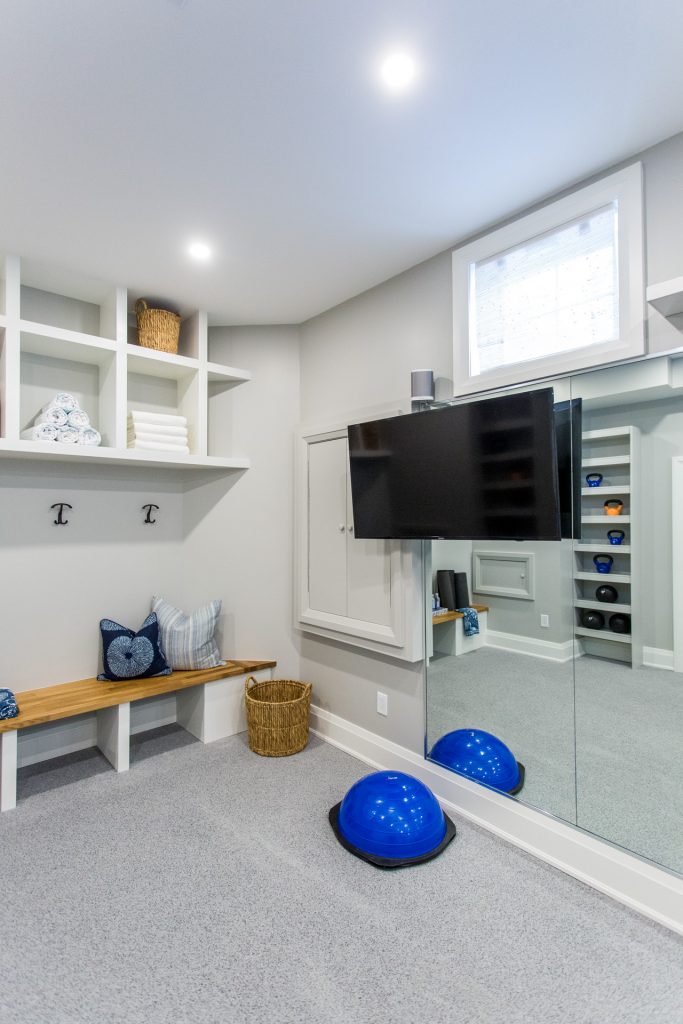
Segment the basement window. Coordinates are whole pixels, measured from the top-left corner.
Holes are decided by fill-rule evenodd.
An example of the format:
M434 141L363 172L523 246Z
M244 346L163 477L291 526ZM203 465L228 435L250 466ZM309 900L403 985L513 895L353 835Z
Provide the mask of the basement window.
M637 164L574 193L454 251L453 258L454 310L454 367L456 395L554 376L644 353L644 300L641 166Z

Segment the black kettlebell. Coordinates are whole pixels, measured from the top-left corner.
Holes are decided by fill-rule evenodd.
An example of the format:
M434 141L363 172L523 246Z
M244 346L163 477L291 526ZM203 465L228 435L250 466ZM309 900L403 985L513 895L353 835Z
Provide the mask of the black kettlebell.
M609 617L609 626L612 631L616 633L626 634L630 634L630 616L616 613Z
M605 616L600 612L595 610L583 609L581 613L581 623L585 628L599 630L604 628L605 624Z
M595 594L596 599L601 602L612 603L618 601L618 592L615 587L608 585L601 585L596 589Z

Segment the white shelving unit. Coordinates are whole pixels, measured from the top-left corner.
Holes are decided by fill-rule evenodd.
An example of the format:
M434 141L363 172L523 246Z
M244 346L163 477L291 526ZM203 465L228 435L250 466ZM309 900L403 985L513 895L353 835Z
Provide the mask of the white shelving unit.
M221 425L225 419L223 403L226 391L251 379L250 372L210 361L207 313L198 310L183 319L177 356L136 345L135 317L129 309L128 293L124 287L97 287L23 265L17 256L7 256L0 263L0 457L58 461L234 471L248 469L250 460L230 450L229 430L209 429L213 404L222 408ZM73 392L103 437L101 447L25 441L20 435L58 390ZM188 418L190 454L145 451L127 448L127 416L131 409L180 414Z
M601 472L604 478L599 487L581 487L582 515L582 537L574 543L575 632L582 653L627 662L635 666L642 664L641 620L638 604L639 567L638 560L637 512L639 433L636 427L626 426L585 431L582 436L582 473ZM591 629L582 625L581 614L583 610L599 611L605 616L605 629ZM632 629L628 634L613 632L608 625L610 616L617 613L629 615ZM618 590L618 600L613 603L597 601L596 590L601 585L612 585ZM610 573L599 573L592 562L595 555L610 555L615 559ZM604 512L604 501L617 497L624 502L623 515L609 516ZM611 545L606 534L613 529L622 529L626 535L621 545Z

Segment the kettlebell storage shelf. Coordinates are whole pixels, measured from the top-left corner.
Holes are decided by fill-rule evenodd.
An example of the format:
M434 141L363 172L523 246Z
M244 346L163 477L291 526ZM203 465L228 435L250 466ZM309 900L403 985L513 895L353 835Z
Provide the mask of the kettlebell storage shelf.
M249 469L249 459L230 450L232 412L229 391L251 379L250 372L210 360L211 334L206 311L193 311L182 319L178 355L136 345L136 320L131 308L135 298L123 287L102 285L22 262L14 255L0 259L0 457L89 464L236 471ZM102 446L93 447L55 442L36 442L20 437L58 390L73 393L102 436ZM187 418L190 453L128 448L128 413L134 410L182 415Z
M596 487L581 486L581 513L582 537L573 543L575 632L580 653L629 663L635 667L642 663L641 618L639 613L638 510L637 502L638 488L639 431L631 426L585 430L582 435L582 465L584 474L597 471L605 476ZM610 617L617 614L630 617L630 633L616 632L609 628ZM601 613L605 619L603 628L591 628L584 625L582 613ZM617 498L623 501L623 515L606 515L603 502ZM597 591L600 586L610 586L618 592L616 601L598 600ZM610 555L613 561L609 572L599 572L594 562L595 557L603 559ZM622 544L611 544L607 532L621 529L624 535Z

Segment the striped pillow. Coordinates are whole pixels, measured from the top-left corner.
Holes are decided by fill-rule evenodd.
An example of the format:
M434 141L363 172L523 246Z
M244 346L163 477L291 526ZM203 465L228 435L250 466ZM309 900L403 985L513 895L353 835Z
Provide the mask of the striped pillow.
M211 668L225 664L221 657L214 635L222 601L216 600L188 615L161 598L153 597L152 609L157 615L160 633L160 644L170 665L177 670L191 670Z

